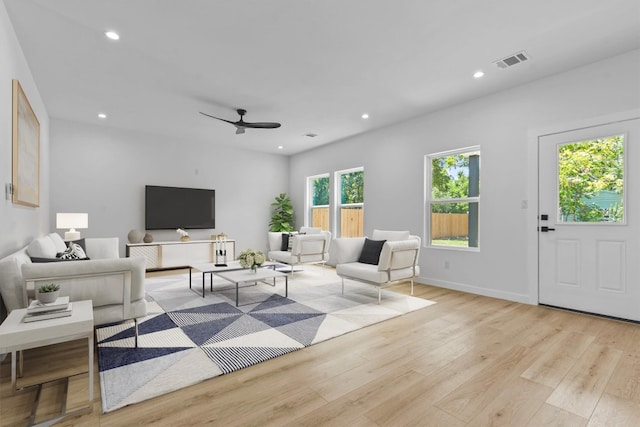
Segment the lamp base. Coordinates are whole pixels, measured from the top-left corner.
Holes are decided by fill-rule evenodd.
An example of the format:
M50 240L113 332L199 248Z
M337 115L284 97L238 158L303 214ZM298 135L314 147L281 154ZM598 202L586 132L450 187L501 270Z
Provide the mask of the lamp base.
M76 231L68 231L66 232L65 233L64 240L66 241L70 241L79 240L81 235L81 233Z

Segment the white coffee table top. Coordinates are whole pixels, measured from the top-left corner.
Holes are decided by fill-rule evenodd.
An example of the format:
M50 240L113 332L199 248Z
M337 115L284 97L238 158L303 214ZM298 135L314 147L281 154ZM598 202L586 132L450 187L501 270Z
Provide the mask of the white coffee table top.
M63 342L93 334L94 323L92 301L72 301L72 312L71 316L25 323L22 319L26 313L26 309L14 309L0 326L0 353L6 353Z
M276 277L287 277L287 274L273 269L265 268L258 268L255 273L254 273L247 269L219 272L217 276L234 283L256 281L275 278Z
M231 261L226 263L228 266L216 266L215 263L203 263L193 264L189 267L205 273L216 273L243 269L239 261ZM264 262L261 267L266 267L275 265L276 263L269 261Z

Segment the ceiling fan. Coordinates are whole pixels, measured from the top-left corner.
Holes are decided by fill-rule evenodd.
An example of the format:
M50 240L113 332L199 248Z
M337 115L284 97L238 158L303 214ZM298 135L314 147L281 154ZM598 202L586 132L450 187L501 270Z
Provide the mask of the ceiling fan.
M243 121L243 117L246 113L246 110L242 109L238 109L235 111L240 115L240 119L235 122L217 117L201 112L200 114L219 120L232 124L236 127L236 134L244 134L246 128L267 129L273 129L278 128L282 125L280 123L272 122L258 122L252 123Z

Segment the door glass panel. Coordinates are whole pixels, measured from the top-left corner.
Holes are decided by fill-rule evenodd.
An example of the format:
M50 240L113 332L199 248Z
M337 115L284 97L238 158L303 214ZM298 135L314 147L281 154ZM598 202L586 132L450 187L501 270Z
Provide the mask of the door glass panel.
M624 223L624 135L618 135L598 139L575 142L564 144L558 146L558 221L562 223L591 223L614 224Z

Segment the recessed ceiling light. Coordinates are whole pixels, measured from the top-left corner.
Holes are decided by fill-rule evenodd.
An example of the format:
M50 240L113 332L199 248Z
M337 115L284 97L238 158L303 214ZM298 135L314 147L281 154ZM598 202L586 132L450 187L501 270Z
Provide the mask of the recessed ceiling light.
M473 75L473 77L477 79L482 77L484 76L484 72L480 70L476 72Z
M361 115L362 119L367 119L369 118L369 114L365 113Z
M108 31L104 33L109 39L114 40L119 40L120 38L119 34L113 31Z
M100 113L96 116L98 116L98 118L102 119L106 119L107 117L107 115L103 113Z
M279 150L281 150L285 148L281 145L279 146L278 147Z

